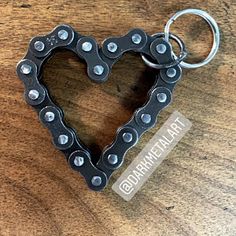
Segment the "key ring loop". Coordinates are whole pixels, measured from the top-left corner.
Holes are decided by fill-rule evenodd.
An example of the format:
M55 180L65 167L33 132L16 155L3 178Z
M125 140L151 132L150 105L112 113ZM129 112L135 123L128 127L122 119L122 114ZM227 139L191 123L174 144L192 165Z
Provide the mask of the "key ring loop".
M170 33L169 29L171 24L180 16L184 15L185 14L192 14L197 15L201 17L208 23L211 28L213 35L213 43L212 48L210 52L206 58L202 61L198 63L195 63L193 64L182 61L180 62L180 66L184 68L189 68L191 69L200 67L205 65L211 61L216 54L219 48L220 39L220 35L219 28L216 22L209 14L204 11L197 9L187 9L180 11L173 15L166 24L164 29L165 39L168 43L170 37Z
M171 33L169 33L169 38L172 39L177 42L178 45L180 49L180 55L177 57L173 52L173 56L175 60L173 62L166 64L159 64L155 63L150 60L143 54L141 54L142 59L146 65L152 68L157 69L169 68L174 66L180 63L187 55L188 54L186 50L184 42L177 36ZM152 37L161 38L159 37L163 37L166 35L163 33L155 33L157 34L153 34Z

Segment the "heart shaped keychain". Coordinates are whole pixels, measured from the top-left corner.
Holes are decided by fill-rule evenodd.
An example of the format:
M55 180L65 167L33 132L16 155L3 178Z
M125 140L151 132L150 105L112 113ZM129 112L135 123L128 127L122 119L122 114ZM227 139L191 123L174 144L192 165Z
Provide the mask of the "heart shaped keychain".
M123 36L114 38L109 38L104 41L101 48L92 37L83 36L67 25L60 25L47 35L33 38L30 42L28 51L24 58L17 64L17 73L19 77L23 82L25 86L25 98L27 103L34 107L38 114L41 122L50 130L55 147L64 153L70 166L75 170L80 172L84 177L89 187L93 190L102 190L106 185L113 171L121 166L126 152L137 143L141 136L145 132L155 125L158 114L164 108L171 102L172 93L177 81L181 78L182 72L181 68L196 68L207 64L215 55L219 46L220 36L217 24L211 16L202 10L192 9L188 9L177 12L167 23L163 33L158 33L151 36L140 29L133 29ZM89 150L81 142L73 129L65 125L61 108L54 104L49 95L47 88L40 83L43 62L44 64L55 50L60 48L67 49L73 52L86 62L88 76L93 82L101 83L106 81L114 63L118 61L125 52L132 51L140 53L143 60L146 65L156 70L156 81L148 93L148 97L146 103L135 111L131 119L125 124L117 129L115 140L108 146L104 149L98 162L94 164ZM183 61L187 54L184 42L177 36L170 33L169 30L170 25L180 16L189 13L200 16L207 21L211 28L213 33L213 45L211 51L205 60L199 63L194 64L190 64ZM180 55L176 57L169 40L171 39L176 41L180 48Z

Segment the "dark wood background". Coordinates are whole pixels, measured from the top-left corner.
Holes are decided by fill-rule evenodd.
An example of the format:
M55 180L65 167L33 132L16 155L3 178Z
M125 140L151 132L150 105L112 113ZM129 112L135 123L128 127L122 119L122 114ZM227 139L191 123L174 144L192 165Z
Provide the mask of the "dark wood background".
M226 0L222 1L211 0L177 1L126 0L118 1L105 0L89 1L50 1L46 0L18 1L1 0L0 9L0 132L0 235L100 235L165 236L188 235L236 236L236 118L235 33L235 1ZM213 61L207 66L193 70L185 70L183 76L175 91L172 105L161 113L159 125L143 136L139 144L128 153L125 164L114 176L106 189L100 193L93 192L88 189L82 177L69 168L62 154L54 149L48 132L39 122L35 112L23 100L23 85L17 77L15 71L16 64L24 55L27 49L29 40L34 36L47 33L60 23L70 24L78 31L85 35L92 35L101 43L106 37L123 35L133 27L140 27L150 34L161 31L170 16L179 10L192 7L204 9L211 14L220 25L222 41L219 52ZM113 140L116 128L129 119L134 109L145 101L145 95L154 81L138 55L127 54L114 67L108 82L101 85L91 83L85 73L85 65L79 62L76 56L68 52L58 53L46 64L43 78L56 102L60 104L65 111L67 122L73 126L87 145L95 152ZM145 185L130 202L126 202L111 190L111 185L175 109L192 121L193 127L158 168ZM189 60L193 62L204 58L210 50L212 39L210 31L205 22L194 16L184 16L173 25L171 30L183 38L191 54Z

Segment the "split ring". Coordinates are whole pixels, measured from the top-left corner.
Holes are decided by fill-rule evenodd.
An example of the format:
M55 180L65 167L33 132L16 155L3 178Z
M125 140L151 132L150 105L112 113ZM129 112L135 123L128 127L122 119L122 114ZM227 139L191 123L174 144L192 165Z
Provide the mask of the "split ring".
M178 17L183 15L186 14L192 14L197 15L201 17L208 23L211 28L213 35L213 43L212 48L210 52L206 58L202 61L198 63L193 63L195 64L185 62L183 61L180 62L180 66L184 68L197 68L205 65L211 61L216 54L219 48L220 40L220 35L219 28L216 22L209 14L204 11L197 9L187 9L180 11L173 15L166 24L164 29L165 39L168 42L171 35L169 30L170 26Z
M177 57L173 52L173 56L175 60L173 62L166 64L158 64L153 62L146 57L146 55L142 54L141 55L142 59L146 65L154 69L158 69L169 68L181 63L185 57L186 57L188 53L187 53L185 45L183 41L177 36L171 33L169 33L169 38L172 39L177 42L178 45L180 49L180 55ZM163 33L155 33L157 34L153 34L152 37L157 37L155 38L163 37L166 35Z

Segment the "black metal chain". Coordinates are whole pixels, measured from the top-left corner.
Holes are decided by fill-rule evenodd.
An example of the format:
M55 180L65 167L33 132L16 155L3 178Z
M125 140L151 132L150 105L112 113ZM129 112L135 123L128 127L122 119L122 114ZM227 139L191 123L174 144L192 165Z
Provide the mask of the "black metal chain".
M104 41L101 48L97 44L96 40L91 37L83 36L67 25L60 25L47 35L33 38L30 42L28 51L24 58L17 64L17 73L19 77L23 82L25 86L25 96L26 102L32 106L37 111L40 121L48 128L51 133L55 147L64 153L71 167L82 174L91 189L97 191L102 190L106 185L113 171L121 166L125 155L128 150L136 144L144 132L148 130L156 124L158 113L171 102L172 92L177 82L181 77L182 71L179 65L180 60L175 59L172 49L171 44L158 35L150 36L140 29L134 29L130 31L124 37L109 38ZM126 51L134 51L146 56L155 63L157 63L160 69L157 74L155 83L148 93L148 98L146 102L142 107L137 109L130 120L117 130L117 134L113 143L106 147L103 151L97 164L93 163L90 151L81 142L73 129L67 126L64 121L63 112L59 107L55 105L50 97L47 88L40 83L43 62L44 64L55 50L61 48L71 50L87 63L87 72L88 76L92 81L100 83L107 80L112 67ZM184 50L183 55L187 56Z

